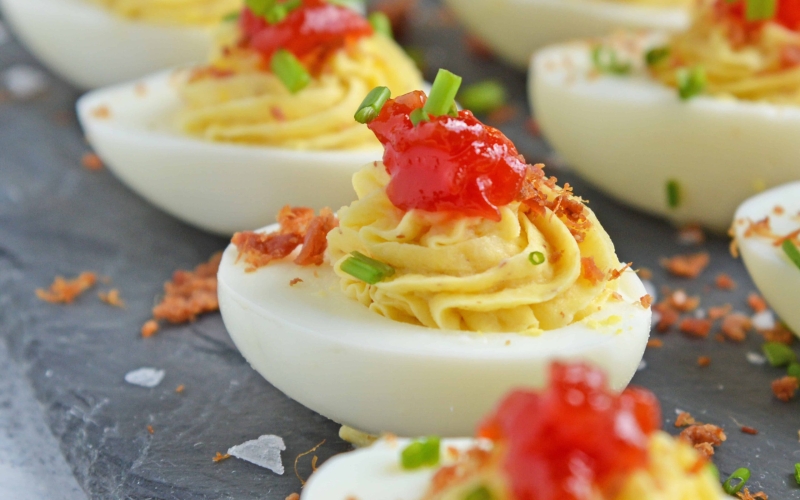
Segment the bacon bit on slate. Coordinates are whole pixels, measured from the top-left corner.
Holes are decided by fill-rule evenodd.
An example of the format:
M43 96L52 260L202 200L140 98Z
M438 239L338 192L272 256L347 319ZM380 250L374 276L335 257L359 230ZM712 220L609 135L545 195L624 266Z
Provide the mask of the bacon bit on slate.
M765 300L761 296L754 292L753 292L748 295L747 301L748 305L752 308L754 312L759 313L767 310L768 306Z
M181 384L176 387L175 392L179 394L184 392L185 388L185 384Z
M652 279L652 271L648 268L643 267L636 270L636 271L639 277L644 280L648 280Z
M259 268L267 265L274 260L285 258L299 246L303 244L303 248L295 261L298 265L320 265L323 260L324 252L327 247L327 233L339 224L330 209L325 208L320 211L320 215L315 217L313 209L305 207L291 207L287 205L281 209L277 217L280 226L279 231L267 234L263 233L247 232L235 233L231 241L240 250L237 260L243 258L248 265L247 272L252 272Z
M286 500L300 500L300 495L297 493L293 493L291 494L284 499Z
M147 338L151 337L157 333L159 329L159 325L157 321L151 319L144 323L141 329L141 333L142 337Z
M632 266L632 262L630 262L626 264L620 269L619 270L613 269L609 272L609 281L611 281L620 278L624 272Z
M708 356L700 356L697 361L698 366L704 368L710 366L711 362L711 358Z
M743 491L738 492L737 495L740 500L768 500L767 494L762 491L756 492L758 493L751 494L748 488L744 487Z
M646 309L652 306L653 298L650 294L646 294L641 297L639 301L642 306Z
M721 327L721 329L726 338L735 342L741 342L745 340L747 332L752 328L752 320L747 316L738 312L727 315L723 320Z
M725 337L722 333L719 333L715 334L714 338L717 342L724 343L725 341Z
M97 278L96 274L92 272L82 272L78 277L68 280L60 276L56 276L53 282L47 290L41 289L36 289L36 295L40 300L51 303L71 304L74 300L87 290L96 284Z
M710 307L708 310L708 317L713 320L722 318L727 315L731 312L733 308L731 304L728 303L721 306Z
M785 376L776 380L771 383L772 391L779 400L787 402L794 397L799 385L797 377Z
M727 438L725 432L718 426L711 424L698 424L689 426L680 433L679 438L680 439L695 447L700 453L708 457L712 456L715 453L713 447L721 445Z
M712 445L708 443L701 443L694 445L694 447L701 457L708 459L714 455L714 449Z
M148 425L147 427L147 431L152 435L155 432L153 427L152 425Z
M476 36L469 34L463 37L464 44L469 52L476 57L483 59L488 59L492 57L493 53L483 40Z
M679 313L673 309L668 307L664 307L656 310L660 313L660 318L656 326L656 330L661 333L665 332L679 321Z
M677 290L668 296L667 302L670 307L682 312L695 311L700 304L700 297L696 296L688 297L684 290Z
M679 229L678 236L679 242L685 244L693 244L698 245L703 243L706 238L701 226L697 224L689 224Z
M295 278L291 280L290 279L289 285L292 286L293 286L299 283L301 283L304 281L300 278Z
M660 339L649 339L646 345L649 348L659 348L663 347L663 341Z
M736 289L737 285L735 281L728 275L724 273L719 273L715 280L715 284L717 288L724 290L732 290Z
M752 427L748 426L741 426L741 432L747 434L752 435L756 435L758 434L758 430Z
M97 154L93 153L85 153L82 158L81 162L84 168L91 171L97 171L103 169L103 162Z
M91 113L92 116L98 119L107 119L111 117L111 113L110 108L106 105L100 105L92 110Z
M107 292L99 292L98 295L99 299L103 302L114 307L125 308L125 302L121 299L119 289L112 289Z
M795 339L794 335L786 326L779 322L773 329L761 331L759 332L767 342L779 342L791 346Z
M710 319L689 318L685 318L679 322L679 330L693 337L706 338L711 330L713 323Z
M694 418L690 413L684 411L679 413L675 421L674 426L678 428L682 427L686 427L697 424Z
M232 457L228 453L224 454L224 455L219 452L217 452L215 456L212 459L213 462L216 463L226 460Z
M605 274L597 267L593 257L585 257L581 259L581 277L590 282L593 286L600 282L605 278Z
M708 265L710 261L709 253L704 252L684 255L678 255L660 260L662 265L667 271L676 276L693 279L699 276Z

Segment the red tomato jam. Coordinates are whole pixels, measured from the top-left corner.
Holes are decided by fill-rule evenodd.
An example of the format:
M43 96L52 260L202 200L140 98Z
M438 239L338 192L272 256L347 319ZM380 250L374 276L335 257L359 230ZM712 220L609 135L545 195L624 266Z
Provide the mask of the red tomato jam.
M590 494L599 491L603 498L614 498L630 473L647 465L648 435L660 427L660 407L654 395L644 389L630 388L618 395L608 389L605 374L600 370L581 364L570 365L555 363L550 367L550 387L541 393L520 390L512 393L503 400L494 414L481 424L478 435L500 443L506 454L503 465L516 500L574 500L596 498Z
M746 32L756 29L763 25L765 21L747 21L746 16L746 0L735 0L732 2L728 0L717 0L715 6L716 12L724 19L731 21L735 25L741 28ZM793 31L800 31L800 0L777 0L776 11L773 21Z
M437 116L413 126L409 116L412 111L423 106L427 98L423 92L415 91L386 102L379 115L368 125L385 148L383 160L391 179L386 191L391 202L402 210L416 209L433 212L454 212L461 215L482 217L493 220L500 220L499 207L512 202L520 191L527 165L510 140L498 130L483 124L469 111L460 111L457 116Z
M260 52L268 59L279 49L286 49L301 60L323 53L329 53L344 46L350 41L373 34L372 28L368 21L351 9L327 3L323 0L303 0L302 5L289 13L281 22L271 25L264 18L253 13L249 8L245 7L241 14L239 23L246 45Z

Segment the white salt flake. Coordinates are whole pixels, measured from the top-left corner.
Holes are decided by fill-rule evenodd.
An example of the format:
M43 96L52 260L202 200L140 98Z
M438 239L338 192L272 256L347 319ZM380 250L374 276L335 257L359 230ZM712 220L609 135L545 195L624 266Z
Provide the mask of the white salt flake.
M642 280L642 284L643 284L647 294L651 296L654 303L658 301L658 295L657 290L654 284L649 280Z
M637 371L641 371L647 368L647 363L645 360L641 360L637 368Z
M5 87L14 99L22 100L29 99L45 91L48 85L47 78L44 72L33 66L22 64L16 64L3 71L0 75L0 79Z
M676 415L681 415L679 414L684 413L684 410L677 408L675 408L675 411Z
M766 358L762 355L755 352L751 351L746 354L747 361L752 364L757 365L764 365L766 362Z
M704 309L700 308L698 308L695 312L694 314L697 319L704 319L706 316L706 312Z
M774 329L776 325L774 316L771 310L766 310L753 315L751 319L753 327L757 330L761 331Z
M227 450L228 454L235 457L252 463L270 470L280 475L284 474L284 469L281 458L280 452L286 449L283 439L281 437L273 435L263 435L255 440L251 440L241 444L234 446Z
M133 385L149 388L153 388L159 385L165 376L165 371L154 368L144 367L128 372L125 376L125 381Z
M654 311L652 312L651 321L651 326L655 326L661 319L661 315L658 311Z

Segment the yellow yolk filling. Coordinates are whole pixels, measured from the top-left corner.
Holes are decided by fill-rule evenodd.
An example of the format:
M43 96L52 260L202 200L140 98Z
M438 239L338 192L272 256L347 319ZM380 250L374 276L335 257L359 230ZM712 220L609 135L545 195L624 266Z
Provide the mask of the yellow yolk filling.
M241 9L242 0L89 0L123 17L148 22L184 25L217 25L226 15L237 12Z
M345 294L380 314L395 320L435 328L482 332L513 332L533 334L571 324L594 312L609 299L618 282L608 280L608 271L620 267L612 242L592 212L585 208L591 226L579 244L562 220L549 211L542 216L524 212L518 202L502 207L500 221L413 210L406 213L394 207L384 191L390 179L382 163L366 166L352 179L358 200L338 212L340 226L328 234L328 252ZM340 266L354 250L395 267L395 276L371 286L343 272ZM582 277L581 259L591 257L606 277L593 283ZM543 252L546 261L536 266L529 259L530 252Z

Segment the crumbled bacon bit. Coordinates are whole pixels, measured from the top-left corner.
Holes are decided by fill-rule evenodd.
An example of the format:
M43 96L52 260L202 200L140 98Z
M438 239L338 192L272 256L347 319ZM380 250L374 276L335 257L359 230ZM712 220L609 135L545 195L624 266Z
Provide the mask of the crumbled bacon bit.
M689 318L685 318L679 323L679 328L681 331L694 337L704 338L707 337L712 327L713 322L709 319Z
M686 294L684 290L677 290L667 296L667 302L669 306L679 311L684 312L694 311L700 305L700 297L696 296L690 297Z
M609 281L617 279L621 277L624 272L632 266L632 262L630 262L626 264L620 269L619 270L613 269L609 272Z
M765 330L759 332L767 342L777 342L790 345L794 342L795 336L786 326L779 322L773 329Z
M679 313L673 309L668 307L665 307L656 309L660 313L660 318L656 326L656 330L661 333L665 332L679 321Z
M756 435L758 434L758 430L752 427L748 426L741 426L741 432L747 434L752 435Z
M152 425L148 425L147 428L147 430L151 435L154 434L154 429Z
M736 289L737 285L735 281L728 275L724 273L721 273L716 276L715 283L716 287L723 290L732 290Z
M147 338L151 337L157 333L159 329L159 325L157 321L151 319L144 323L142 327L141 332L142 337Z
M93 153L85 153L82 158L81 162L84 168L91 171L95 171L99 170L103 168L103 162L97 154Z
M185 384L181 384L176 387L175 392L179 394L184 392L185 388Z
M219 310L219 305L217 295L217 273L222 255L221 253L216 253L205 263L199 265L192 271L179 270L174 272L172 281L164 283L165 295L159 304L154 307L152 311L154 320L164 320L176 324L194 321L200 314ZM143 336L145 336L146 323L142 330Z
M328 232L338 226L338 222L333 213L330 209L325 208L320 211L320 215L312 219L307 228L301 251L295 260L296 264L303 266L315 265L319 266L323 263L324 253L327 248L327 236Z
M693 244L698 245L703 243L706 239L705 234L702 229L698 224L689 224L679 229L678 237L679 241L684 244Z
M297 493L293 493L291 494L284 499L286 500L300 500L300 495Z
M111 113L110 108L106 105L100 105L92 110L91 113L92 116L99 119L107 119L111 117Z
M678 428L682 427L686 427L697 424L694 418L690 413L684 411L679 413L675 421L674 426Z
M679 436L680 439L694 446L705 443L714 446L720 446L727 438L725 432L718 426L711 424L696 424L688 427L681 432Z
M752 308L754 312L759 313L767 310L768 306L765 300L761 296L754 292L753 292L748 295L747 301L748 305Z
M790 376L786 376L775 380L771 383L772 391L779 400L787 402L794 397L799 385L797 378Z
M741 342L745 340L747 332L752 328L752 322L749 317L741 313L735 313L726 315L722 323L721 329L726 338L735 342Z
M758 493L751 494L748 488L744 486L744 490L737 493L738 498L741 500L768 500L767 494L762 491L756 492Z
M228 453L224 454L224 455L219 452L217 452L215 456L212 459L213 462L216 463L226 460L232 457Z
M92 272L82 272L78 277L68 280L60 276L56 276L53 282L47 290L43 289L37 289L36 294L39 299L46 302L53 303L70 304L79 296L91 287L95 285L97 278L96 274Z
M105 303L112 306L121 308L125 308L125 302L121 299L119 289L110 289L107 293L103 292L99 292L98 295L99 299Z
M641 268L640 268L636 271L639 277L644 280L648 280L652 279L652 271L647 268L643 267Z
M605 274L597 266L593 257L585 257L581 259L581 277L589 282L593 285L597 284L605 278Z
M647 347L650 348L659 348L663 347L663 341L660 339L649 339L647 343Z
M713 320L719 319L729 314L733 309L732 305L728 303L721 306L710 307L708 310L708 317Z
M573 195L571 186L566 182L562 188L556 185L557 179L553 177L545 177L543 163L534 165L529 165L518 196L518 200L524 203L525 207L539 215L544 215L546 208L550 210L565 223L578 244L584 240L586 231L592 226L586 215L584 201L579 197Z
M641 297L639 301L642 306L646 309L652 306L653 298L650 294L646 294Z
M700 356L697 361L698 366L701 367L708 367L711 363L711 358L708 356Z
M672 275L693 279L699 276L708 265L710 261L710 255L705 252L683 255L677 255L670 258L662 259L661 263Z
M292 286L293 286L299 283L301 283L304 281L300 278L295 278L291 280L290 279L289 285Z
M699 443L694 446L695 450L700 454L700 456L707 459L713 456L715 453L714 449L712 445L708 443Z

